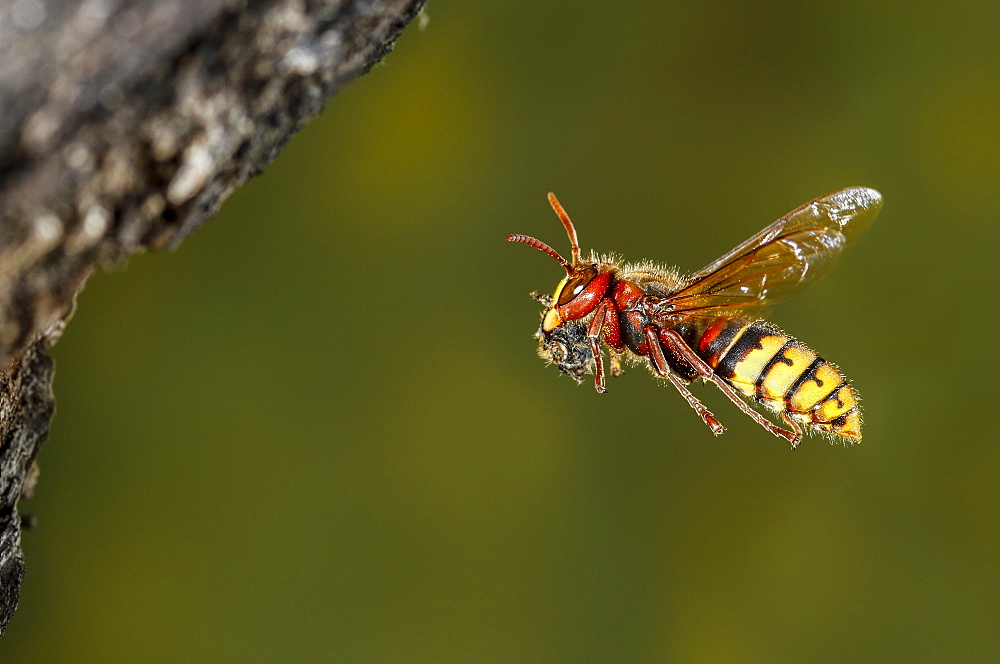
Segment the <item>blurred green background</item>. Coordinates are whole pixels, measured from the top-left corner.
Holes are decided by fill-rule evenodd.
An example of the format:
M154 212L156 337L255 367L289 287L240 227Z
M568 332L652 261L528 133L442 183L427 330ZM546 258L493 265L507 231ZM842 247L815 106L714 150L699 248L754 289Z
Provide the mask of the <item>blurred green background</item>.
M28 564L21 605L0 648L3 662L988 662L1000 658L1000 522L995 387L1000 196L1000 10L995 3L770 2L436 2L425 30L410 25L385 63L349 87L274 162L174 253L141 256L91 279L56 355L58 414L43 454L37 497L22 504L40 524L23 538ZM840 365L866 399L865 441L849 449L811 437L793 454L708 387L695 389L730 430L715 439L672 389L633 368L601 397L544 366L533 349L539 309L526 293L554 289L562 270L536 250L501 242L508 232L533 234L566 253L565 237L544 196L554 190L576 222L583 246L697 269L786 212L818 195L849 185L875 186L887 199L879 221L848 250L828 279L776 311L771 320Z

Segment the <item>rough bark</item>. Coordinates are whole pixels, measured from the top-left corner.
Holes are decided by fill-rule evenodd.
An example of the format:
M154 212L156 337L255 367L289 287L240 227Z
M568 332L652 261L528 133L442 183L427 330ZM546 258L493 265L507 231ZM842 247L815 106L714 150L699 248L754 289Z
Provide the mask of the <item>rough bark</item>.
M421 0L0 0L0 635L16 607L24 568L17 501L32 490L36 474L34 460L46 437L54 406L51 385L53 366L44 349L58 338L73 308L75 296L95 266L119 260L137 251L172 247L213 214L225 197L268 163L299 126L318 113L332 93L380 61L402 29L422 8Z

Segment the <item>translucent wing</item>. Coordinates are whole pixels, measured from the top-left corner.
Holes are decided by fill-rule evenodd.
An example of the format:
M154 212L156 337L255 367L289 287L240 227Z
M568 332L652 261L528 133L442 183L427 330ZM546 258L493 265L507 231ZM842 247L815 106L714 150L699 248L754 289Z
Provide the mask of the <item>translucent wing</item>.
M871 223L881 208L882 198L877 191L861 186L841 190L814 200L786 215L717 260L691 275L689 284L663 301L658 308L662 314L683 313L713 315L731 314L742 315L782 300L803 289L825 275L846 244Z

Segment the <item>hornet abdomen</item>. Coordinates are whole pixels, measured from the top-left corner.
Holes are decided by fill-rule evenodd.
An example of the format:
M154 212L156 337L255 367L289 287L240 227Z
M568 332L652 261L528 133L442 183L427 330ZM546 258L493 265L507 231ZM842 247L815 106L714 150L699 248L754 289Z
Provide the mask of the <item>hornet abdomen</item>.
M841 436L857 441L861 439L861 421L858 395L839 370L803 344L767 324L738 318L718 319L702 333L695 347L697 353L722 378L734 388L776 412L783 413L824 433Z

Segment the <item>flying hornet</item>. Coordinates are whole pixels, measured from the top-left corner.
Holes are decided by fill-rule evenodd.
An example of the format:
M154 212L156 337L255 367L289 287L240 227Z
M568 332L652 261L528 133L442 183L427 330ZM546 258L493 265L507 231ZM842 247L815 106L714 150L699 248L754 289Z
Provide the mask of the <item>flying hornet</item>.
M597 392L605 392L605 348L609 354L611 376L620 375L622 359L647 366L655 376L669 380L716 436L726 429L686 386L698 378L714 384L742 411L769 432L788 441L793 449L800 444L804 428L847 441L860 442L862 420L858 394L838 368L802 343L758 318L768 307L804 289L824 275L847 244L873 221L882 206L881 193L866 187L851 187L820 197L792 211L708 265L690 275L649 262L630 264L592 253L587 259L582 258L575 227L553 193L548 200L565 228L571 247L571 261L540 240L516 233L505 240L527 244L553 257L567 273L552 296L531 294L545 307L537 336L540 356L579 382L591 372ZM776 413L788 428L779 427L750 406L747 398Z

